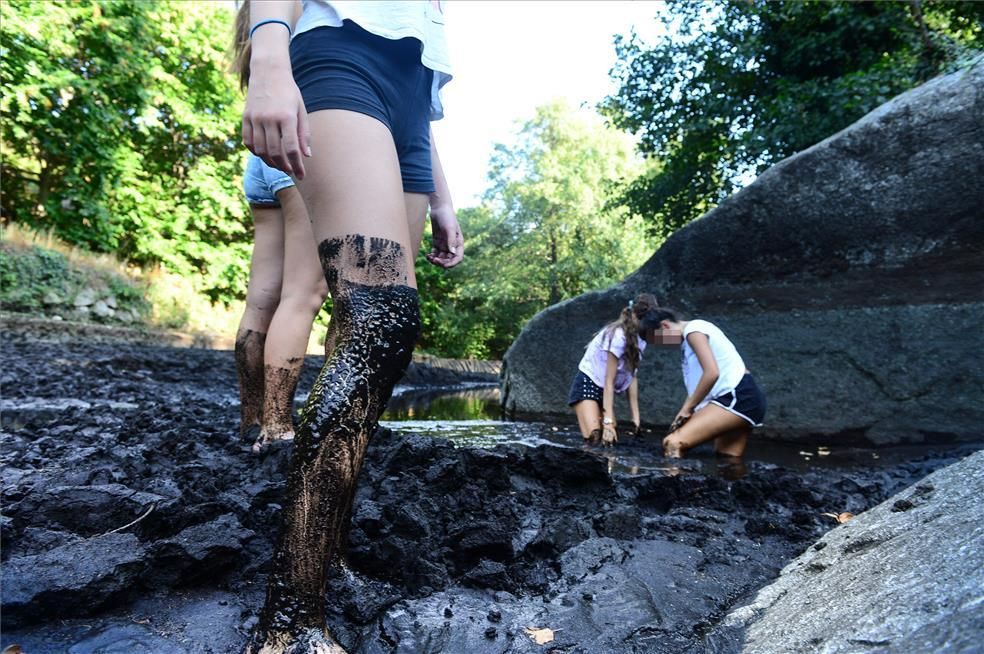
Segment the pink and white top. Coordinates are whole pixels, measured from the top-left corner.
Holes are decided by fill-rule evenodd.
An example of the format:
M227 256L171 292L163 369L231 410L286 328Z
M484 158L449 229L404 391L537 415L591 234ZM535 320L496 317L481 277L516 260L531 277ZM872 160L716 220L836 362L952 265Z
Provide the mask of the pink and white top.
M604 388L609 352L617 358L618 362L614 385L615 393L622 393L627 390L635 376L635 372L628 370L625 354L626 342L624 331L621 327L617 327L609 332L606 328L599 331L589 343L577 369L583 372L598 386ZM640 353L640 357L646 346L645 341L637 337L638 346Z

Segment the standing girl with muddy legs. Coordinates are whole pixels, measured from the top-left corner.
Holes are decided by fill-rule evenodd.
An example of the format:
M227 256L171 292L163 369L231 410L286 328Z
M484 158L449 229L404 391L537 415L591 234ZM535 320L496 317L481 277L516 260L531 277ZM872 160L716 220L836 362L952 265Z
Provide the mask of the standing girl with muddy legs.
M658 304L654 295L641 293L623 309L618 320L611 323L598 332L587 346L570 389L568 404L574 408L584 442L611 445L618 441L614 409L614 395L627 391L635 434L639 434L640 424L637 371L646 343L640 338L639 319Z
M256 452L275 441L294 437L293 400L313 322L327 295L327 287L318 259L309 218L301 195L289 175L267 165L250 153L244 176L244 191L254 223L254 245L245 310L236 338L236 357L241 399L241 433L256 425L261 428L252 448ZM251 25L248 3L244 3L237 14L233 44L233 66L243 90L248 89L250 52L249 33ZM291 2L290 23L295 23L300 14L301 2Z
M244 187L254 224L254 244L245 309L236 338L236 357L241 399L241 433L256 425L261 428L253 451L277 440L293 438L293 399L314 318L324 302L327 290L314 245L310 222L301 196L290 177L266 165L250 153L244 178Z
M658 309L645 317L641 324L647 341L662 345L681 346L681 364L688 395L673 421L670 432L662 441L666 457L679 458L686 450L713 439L716 453L728 457L742 457L753 427L762 426L766 407L765 396L747 369L743 360L730 340L716 325L704 320L683 321L671 309Z
M296 177L310 215L322 269L333 299L334 344L310 396L297 433L289 471L282 530L274 557L265 605L245 651L252 653L343 652L328 631L325 616L327 567L344 539L351 501L368 442L391 391L409 363L420 326L410 225L421 222L435 185L431 165L429 119L440 116L436 92L447 75L442 23L433 3L386 2L352 3L306 2L291 48L283 5L252 0L253 50L250 87L243 123L244 143L259 156ZM463 247L456 220L443 221L432 216L436 242L447 249L432 254L432 261L447 267L458 262Z

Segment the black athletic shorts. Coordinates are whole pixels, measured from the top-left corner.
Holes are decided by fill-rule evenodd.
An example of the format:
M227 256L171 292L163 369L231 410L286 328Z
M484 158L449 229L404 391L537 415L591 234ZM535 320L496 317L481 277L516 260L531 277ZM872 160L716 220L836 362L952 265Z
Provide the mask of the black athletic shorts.
M766 409L766 397L750 373L746 373L736 387L734 392L727 393L714 398L710 401L744 419L756 428L762 426Z
M421 41L411 38L393 40L372 34L350 21L345 21L342 27L323 26L302 33L291 41L290 54L294 78L303 98L308 113L329 109L341 109L361 113L377 119L389 128L395 143L405 192L428 194L434 192L430 145L430 112L433 71L421 64Z
M595 400L600 406L603 402L603 388L594 383L588 375L579 370L572 383L568 400L568 405L572 406L584 400Z

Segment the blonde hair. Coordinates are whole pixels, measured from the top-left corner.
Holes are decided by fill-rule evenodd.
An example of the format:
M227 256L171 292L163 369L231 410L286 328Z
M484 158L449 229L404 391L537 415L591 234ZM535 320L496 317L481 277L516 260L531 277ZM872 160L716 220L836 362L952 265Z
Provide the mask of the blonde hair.
M230 70L237 75L241 90L245 91L248 87L250 72L251 44L249 39L250 19L249 0L243 0L235 17L232 47L231 51L232 59Z

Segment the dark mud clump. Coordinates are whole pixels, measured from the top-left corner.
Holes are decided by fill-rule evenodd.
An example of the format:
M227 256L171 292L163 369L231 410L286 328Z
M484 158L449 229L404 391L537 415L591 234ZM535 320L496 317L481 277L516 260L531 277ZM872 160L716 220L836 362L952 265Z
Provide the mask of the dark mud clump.
M821 513L865 510L929 472L959 457L960 451L860 472L798 473L751 461L745 477L732 481L683 469L678 473L610 474L606 459L578 448L506 446L489 449L454 448L448 441L381 430L372 439L356 495L348 549L332 573L328 602L332 630L350 652L704 652L705 638L731 606L775 577L781 567L836 524ZM3 350L3 646L17 642L32 654L72 651L236 652L260 609L283 499L289 447L280 444L258 459L240 439L233 353L120 344L51 344L7 337ZM524 628L550 628L554 639L546 646L534 645Z

